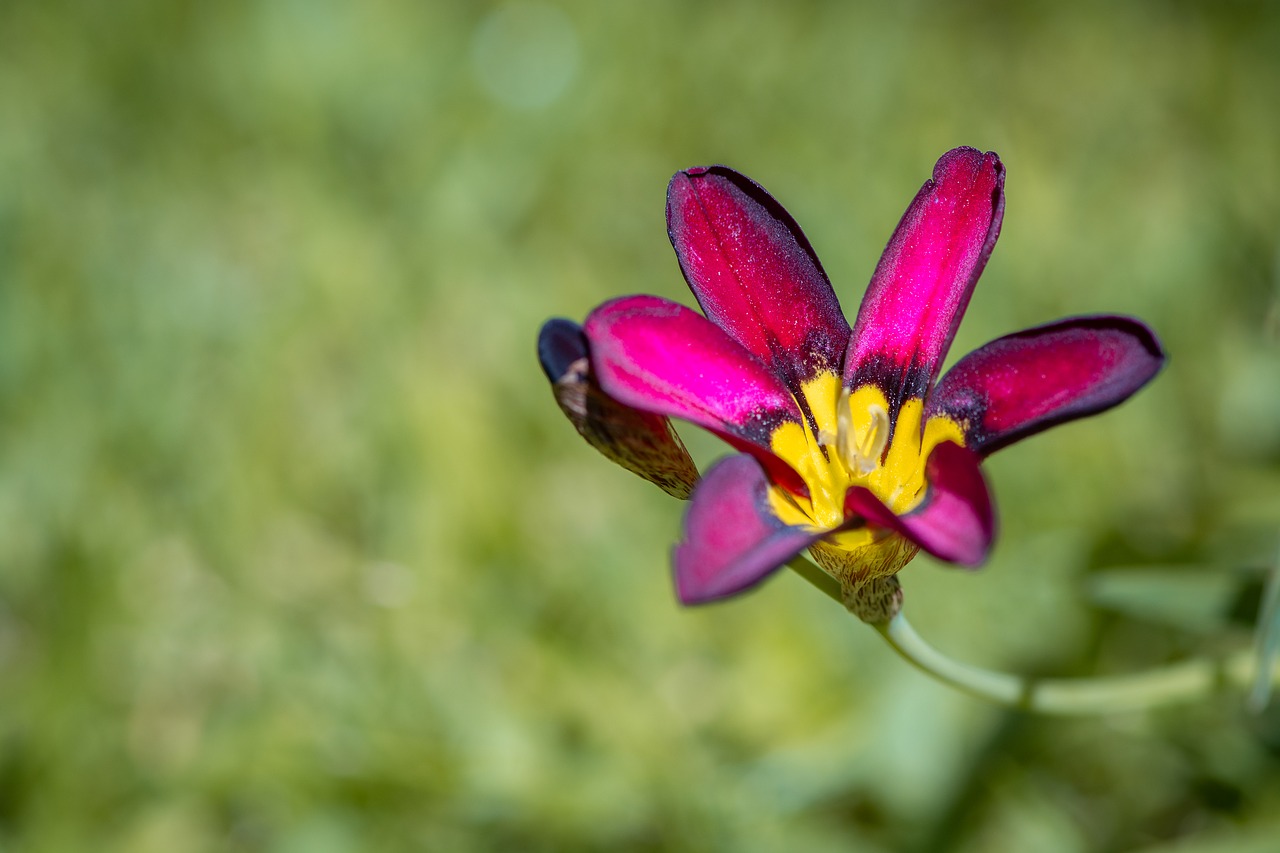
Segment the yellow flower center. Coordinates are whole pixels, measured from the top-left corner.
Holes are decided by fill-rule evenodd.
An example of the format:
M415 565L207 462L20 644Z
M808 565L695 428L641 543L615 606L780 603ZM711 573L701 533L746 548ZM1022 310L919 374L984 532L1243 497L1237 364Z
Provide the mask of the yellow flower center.
M810 491L807 498L775 485L770 490L770 502L777 517L788 524L830 530L844 524L845 491L856 486L868 488L897 515L908 512L923 499L925 490L924 465L930 452L945 439L963 445L961 426L946 417L934 417L922 424L923 401L917 398L907 400L891 425L885 395L872 384L849 392L834 373L822 372L802 386L803 402L812 414L817 429L798 423L784 423L771 436L771 449L798 472ZM834 534L824 542L841 550L858 550L883 538L886 533L862 527Z

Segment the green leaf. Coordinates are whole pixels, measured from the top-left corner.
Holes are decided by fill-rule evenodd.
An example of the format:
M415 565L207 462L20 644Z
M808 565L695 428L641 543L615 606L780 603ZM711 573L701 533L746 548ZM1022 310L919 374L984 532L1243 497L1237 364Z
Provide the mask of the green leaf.
M1280 650L1280 553L1268 575L1260 609L1256 634L1257 672L1254 685L1249 697L1248 704L1251 711L1261 713L1268 705L1274 680L1271 676Z

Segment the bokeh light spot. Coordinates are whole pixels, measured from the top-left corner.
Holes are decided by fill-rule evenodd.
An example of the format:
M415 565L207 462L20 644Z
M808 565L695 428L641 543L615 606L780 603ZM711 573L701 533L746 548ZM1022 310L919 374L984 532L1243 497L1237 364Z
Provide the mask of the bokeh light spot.
M499 7L484 18L474 32L471 54L473 72L482 89L499 103L518 109L539 109L552 104L564 93L577 71L579 54L577 34L568 16L556 7L540 2L514 2Z

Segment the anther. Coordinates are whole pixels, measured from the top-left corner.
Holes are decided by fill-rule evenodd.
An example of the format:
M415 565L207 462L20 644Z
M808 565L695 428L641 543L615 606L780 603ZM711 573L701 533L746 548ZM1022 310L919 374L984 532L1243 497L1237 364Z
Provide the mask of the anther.
M857 456L857 450L854 438L852 426L851 393L847 387L842 388L837 407L837 419L838 439L837 450L847 467L855 467L850 464L855 463Z
M878 460L884 450L888 440L889 428L889 421L887 412L881 405L871 405L868 410L871 422L860 449L860 455L864 458Z
M889 423L887 411L881 405L872 405L866 410L870 422L861 442L857 441L853 424L850 390L846 388L841 391L837 414L838 434L838 450L848 469L857 476L865 476L874 471L888 441Z

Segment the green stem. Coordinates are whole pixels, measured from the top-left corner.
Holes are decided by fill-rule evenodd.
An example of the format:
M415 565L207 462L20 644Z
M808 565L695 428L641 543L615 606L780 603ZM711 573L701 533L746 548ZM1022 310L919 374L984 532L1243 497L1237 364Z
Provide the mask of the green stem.
M1224 658L1199 658L1132 675L1077 679L1033 679L976 667L952 659L923 641L901 612L886 623L873 625L895 651L919 670L970 695L1010 707L1054 715L1095 715L1139 710L1203 698L1227 686L1245 688L1254 680L1257 657L1248 649ZM796 557L787 564L828 596L844 604L839 584L804 557ZM1280 675L1280 667L1272 666L1271 681Z
M840 583L834 578L810 560L801 554L790 559L787 564L792 570L830 598L843 606L843 598Z
M1256 657L1247 649L1228 657L1195 659L1131 675L1076 679L1031 679L971 666L951 659L926 643L900 613L887 623L874 626L894 649L917 668L943 682L972 695L1001 704L1026 710L1059 715L1088 715L1140 710L1206 697L1225 686L1247 687L1253 678Z

